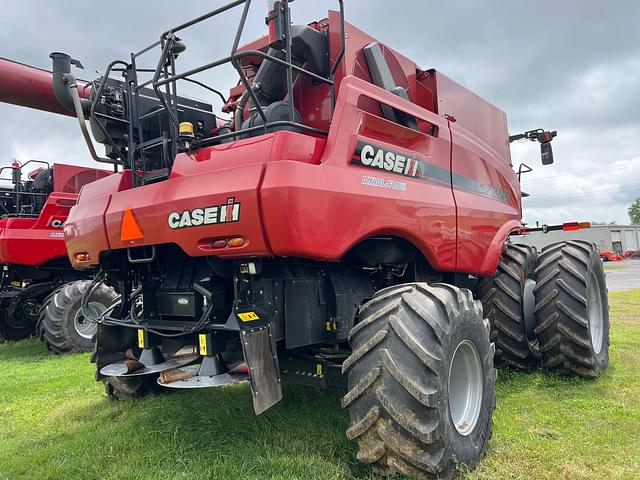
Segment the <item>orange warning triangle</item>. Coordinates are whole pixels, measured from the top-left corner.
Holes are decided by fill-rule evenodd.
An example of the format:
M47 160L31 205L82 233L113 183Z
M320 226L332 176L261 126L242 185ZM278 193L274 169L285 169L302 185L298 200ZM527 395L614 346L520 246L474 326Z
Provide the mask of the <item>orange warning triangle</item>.
M129 241L143 239L144 237L143 233L134 216L130 208L126 208L123 218L121 229L121 241Z

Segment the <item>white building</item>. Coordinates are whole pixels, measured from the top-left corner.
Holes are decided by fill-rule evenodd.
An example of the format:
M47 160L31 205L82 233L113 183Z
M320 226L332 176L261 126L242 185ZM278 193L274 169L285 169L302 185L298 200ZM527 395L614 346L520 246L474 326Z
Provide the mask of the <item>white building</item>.
M511 237L513 243L522 243L535 246L539 249L550 243L566 240L575 239L580 239L594 242L601 251L606 250L610 250L619 253L629 250L636 250L640 249L640 225L594 225L590 228L576 231L553 231L548 233L534 232L524 236L515 236Z

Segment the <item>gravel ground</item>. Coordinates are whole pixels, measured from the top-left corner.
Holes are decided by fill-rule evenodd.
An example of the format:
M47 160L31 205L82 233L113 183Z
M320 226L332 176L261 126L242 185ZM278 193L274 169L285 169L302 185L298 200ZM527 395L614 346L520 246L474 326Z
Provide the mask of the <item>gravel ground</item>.
M637 288L640 288L640 260L628 260L621 262L608 262L604 264L622 268L609 271L606 271L607 285L610 292L618 292L625 291Z

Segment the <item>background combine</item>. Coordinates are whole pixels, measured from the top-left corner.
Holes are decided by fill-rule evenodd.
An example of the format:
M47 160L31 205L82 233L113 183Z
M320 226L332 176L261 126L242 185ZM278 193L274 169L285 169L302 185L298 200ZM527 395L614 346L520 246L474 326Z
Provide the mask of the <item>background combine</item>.
M84 188L64 227L69 257L75 269L100 269L82 302L89 317L88 297L102 281L116 288L119 302L94 319L98 324L93 360L109 394L121 397L138 395L158 387L186 389L221 386L249 380L256 414L282 399L281 381L347 389L342 404L352 419L346 436L358 442L358 458L383 474L399 473L424 478L451 478L458 462L473 468L487 449L495 403L495 360L514 368L545 367L561 373L597 376L608 364L608 309L603 270L595 245L575 240L552 245L541 251L509 243L510 234L524 233L519 176L512 168L508 141L525 138L541 144L542 164L552 164L552 132L534 130L509 137L506 114L436 70L423 68L344 21L343 8L310 25L292 25L288 1L268 2L268 35L239 47L252 2L238 0L162 33L158 42L106 67L104 74L90 85L77 82L70 69L79 62L62 53L53 53L52 92L62 109L76 117L93 159L115 164L117 172ZM240 19L230 54L178 74L190 27L237 12ZM224 65L232 65L239 79L227 98L197 76ZM219 110L233 117L227 121L209 104L177 94L185 81L224 101ZM97 154L90 136L106 147L104 157ZM153 53L151 70L140 66Z
M32 335L39 321L39 331L50 348L59 353L91 350L96 324L86 320L80 308L80 301L89 284L90 274L76 271L69 265L62 229L70 209L75 203L80 189L90 182L108 175L106 171L61 164L50 166L45 162L30 161L22 165L14 160L11 166L0 169L0 180L7 182L0 190L0 262L2 266L2 280L0 298L0 338L16 340ZM110 305L114 295L103 285L101 289L92 299L91 307L97 314ZM34 169L23 180L23 170L29 166Z

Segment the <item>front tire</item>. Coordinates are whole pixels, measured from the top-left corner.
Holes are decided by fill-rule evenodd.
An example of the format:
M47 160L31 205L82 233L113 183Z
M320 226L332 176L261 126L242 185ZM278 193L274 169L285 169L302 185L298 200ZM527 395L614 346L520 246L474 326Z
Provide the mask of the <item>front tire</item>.
M343 373L348 374L348 391L341 404L350 411L351 424L346 436L359 444L358 459L373 466L374 470L384 475L399 474L432 479L452 478L455 474L457 461L473 468L485 453L492 429L492 413L495 407L495 370L493 366L494 348L489 339L489 322L483 319L481 303L473 300L471 292L450 285L418 283L396 286L382 290L360 308L360 322L352 329L349 339L353 352L343 365Z
M93 338L97 328L97 324L84 317L81 307L82 298L93 283L88 280L80 280L62 286L46 299L40 311L40 323L42 330L42 336L49 349L57 353L86 352L91 351L93 347ZM113 290L102 283L93 293L87 304L93 315L97 316L106 310L113 302L116 296Z
M609 310L604 270L595 244L585 241L573 240L549 245L542 250L536 271L537 285L535 290L537 326L535 332L538 339L544 367L562 374L575 374L587 377L598 377L608 365L609 331Z

